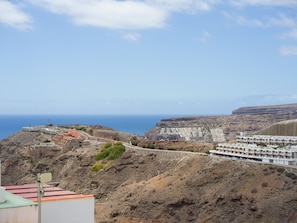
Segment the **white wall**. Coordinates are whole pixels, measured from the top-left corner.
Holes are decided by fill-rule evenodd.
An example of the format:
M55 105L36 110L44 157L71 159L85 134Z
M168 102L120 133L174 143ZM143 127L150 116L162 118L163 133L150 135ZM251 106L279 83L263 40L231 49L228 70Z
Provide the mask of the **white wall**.
M38 207L36 206L22 206L24 207L6 208L0 209L0 222L3 223L37 223L38 221Z
M42 223L94 223L94 197L86 197L82 198L72 199L61 200L47 201L43 201L41 205L41 217Z

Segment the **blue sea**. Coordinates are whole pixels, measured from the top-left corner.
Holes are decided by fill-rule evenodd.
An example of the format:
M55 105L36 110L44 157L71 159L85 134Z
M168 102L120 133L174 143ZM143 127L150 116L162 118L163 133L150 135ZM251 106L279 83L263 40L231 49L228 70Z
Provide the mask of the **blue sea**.
M18 131L21 131L22 127L26 126L43 125L51 124L56 125L99 125L108 127L113 129L119 131L136 134L140 136L143 136L145 132L146 132L152 128L162 119L177 117L173 115L0 115L0 140L1 140Z

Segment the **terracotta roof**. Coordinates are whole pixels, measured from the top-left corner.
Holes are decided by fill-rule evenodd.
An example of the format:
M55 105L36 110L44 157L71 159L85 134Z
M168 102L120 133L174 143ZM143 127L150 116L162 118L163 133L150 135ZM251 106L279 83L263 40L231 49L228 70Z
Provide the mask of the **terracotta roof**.
M93 195L84 195L78 194L74 192L51 186L51 185L44 184L43 187L44 193L41 200L42 202L49 201L60 200L75 199L79 199L84 198L93 197ZM38 198L37 193L37 184L24 184L26 185L22 185L4 186L6 190L6 191L24 198L30 200L36 203Z

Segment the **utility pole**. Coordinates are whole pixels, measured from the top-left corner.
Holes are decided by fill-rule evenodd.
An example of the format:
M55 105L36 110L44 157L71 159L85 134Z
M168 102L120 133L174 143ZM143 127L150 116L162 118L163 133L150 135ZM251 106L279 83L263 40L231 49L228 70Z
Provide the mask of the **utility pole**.
M45 183L50 182L52 179L52 174L50 173L46 173L42 174L38 173L37 176L37 187L38 203L38 223L41 223L41 199L44 194L44 192L42 184Z
M41 223L41 199L42 187L40 179L40 173L38 173L37 178L37 184L38 188L37 186L38 203L38 223Z

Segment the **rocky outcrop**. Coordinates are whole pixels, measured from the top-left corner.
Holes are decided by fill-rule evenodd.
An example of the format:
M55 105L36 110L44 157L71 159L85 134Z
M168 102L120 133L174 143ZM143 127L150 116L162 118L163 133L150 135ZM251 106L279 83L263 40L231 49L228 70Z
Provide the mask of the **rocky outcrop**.
M233 115L255 114L282 114L286 113L288 114L297 112L297 103L293 104L276 105L266 106L258 106L242 107L237 109L232 112Z

